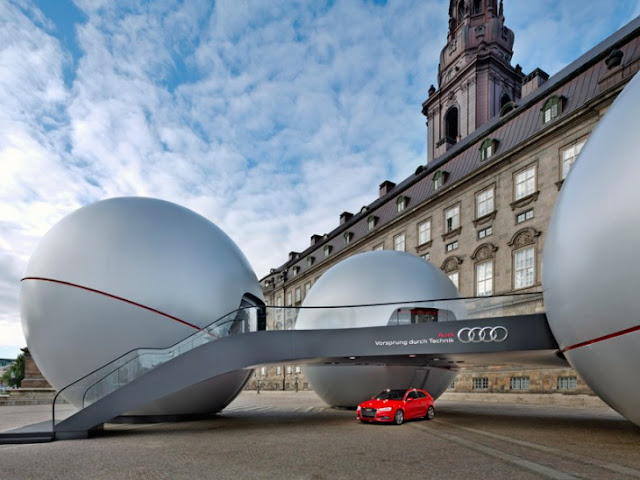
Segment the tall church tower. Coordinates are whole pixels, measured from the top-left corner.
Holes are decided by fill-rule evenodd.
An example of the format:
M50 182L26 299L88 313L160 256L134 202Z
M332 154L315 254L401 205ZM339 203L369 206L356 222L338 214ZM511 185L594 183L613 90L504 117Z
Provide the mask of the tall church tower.
M512 67L510 62L513 54L514 33L504 25L503 2L496 0L450 0L447 44L441 52L438 76L438 90L432 85L429 90L429 98L423 103L422 113L427 117L428 137L428 162L440 156L456 143L492 118L511 107L512 103L520 99L523 74L519 66Z

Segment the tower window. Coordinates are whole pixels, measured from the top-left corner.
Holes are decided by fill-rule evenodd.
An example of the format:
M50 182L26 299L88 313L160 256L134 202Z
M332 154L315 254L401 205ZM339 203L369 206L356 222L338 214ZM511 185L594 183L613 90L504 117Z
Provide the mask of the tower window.
M445 116L445 134L449 143L456 143L458 135L458 107L451 107L447 112Z
M501 96L500 103L500 109L502 110L505 106L506 105L511 102L511 99L509 95L508 94L504 94Z
M462 23L462 20L464 16L465 5L463 0L461 0L458 4L458 22L459 24Z

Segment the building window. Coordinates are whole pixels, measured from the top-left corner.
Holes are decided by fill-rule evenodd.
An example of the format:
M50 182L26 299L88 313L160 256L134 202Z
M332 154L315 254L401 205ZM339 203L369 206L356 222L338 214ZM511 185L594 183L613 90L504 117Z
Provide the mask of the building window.
M514 178L515 192L515 200L518 200L534 193L536 188L536 168L534 164L521 171L516 173Z
M494 187L490 187L476 194L476 218L480 218L490 214L494 212Z
M281 366L277 366L276 369L276 375L281 375L282 373L282 368Z
M480 0L473 0L473 8L472 12L474 15L482 13L482 1Z
M528 390L530 387L530 378L528 377L511 377L510 380L510 389L513 390Z
M295 373L297 374L301 373L301 367L299 366L295 366Z
M492 228L493 227L489 226L477 232L477 237L478 239L482 239L492 235Z
M304 292L306 298L306 294L307 295L311 288L311 283L310 281L305 283Z
M372 215L368 217L367 222L367 227L369 231L374 229L377 223L378 217Z
M531 246L514 252L514 288L516 289L528 287L534 285L535 279L535 251L533 246Z
M332 248L330 245L325 245L323 250L324 252L324 257L328 257L331 254Z
M472 388L475 390L484 390L488 389L488 378L484 377L482 378L473 378L472 381Z
M294 268L293 266L292 273L294 277L300 272L300 268L299 266L295 266Z
M488 296L492 295L493 279L493 260L484 262L476 264L476 296Z
M421 255L419 256L426 261L430 261L430 252L428 252Z
M458 132L458 107L452 107L446 112L445 117L445 134L447 142L453 144L457 142Z
M286 304L287 306L291 306L292 304L292 292L290 291L288 292L287 293L286 300Z
M446 252L450 252L458 248L459 245L457 240L446 245Z
M286 369L286 373L288 374L292 374L293 372L293 367L291 365L287 365Z
M353 237L353 233L351 232L346 232L344 235L344 240L345 244L349 244L351 241Z
M561 153L562 160L561 173L562 177L560 179L565 180L572 166L580 152L586 141L583 140L563 149Z
M558 117L562 111L562 97L557 96L553 96L547 100L544 104L542 108L543 123L547 123Z
M423 245L431 240L431 220L429 219L418 223L417 227L418 231L418 245Z
M403 211L406 207L408 203L408 197L404 196L399 196L396 201L397 212L399 213Z
M453 272L451 272L447 274L448 277L457 289L459 290L459 272L457 271Z
M516 215L516 224L518 224L524 222L533 218L533 209L530 209L526 211Z
M405 237L404 233L394 236L394 250L399 251L405 251Z
M498 142L496 139L488 138L483 141L480 147L480 158L482 162L490 158L495 152L497 148Z
M261 376L266 376L267 372L267 368L265 367L261 367L260 372Z
M315 257L311 256L308 256L306 260L307 264L307 267L311 267L313 264L315 260Z
M447 233L452 231L456 229L460 226L460 207L458 204L457 206L450 208L445 211L445 232Z
M373 248L373 252L374 251L384 250L384 244L382 243L377 245L376 244Z
M576 389L577 387L577 377L573 376L569 376L565 377L558 377L557 382L557 386L558 390L567 390Z
M442 171L438 171L434 174L433 179L433 185L434 191L439 189L445 184L448 177L448 172Z
M296 287L295 290L295 300L296 304L298 304L300 303L302 299L301 292L301 287Z

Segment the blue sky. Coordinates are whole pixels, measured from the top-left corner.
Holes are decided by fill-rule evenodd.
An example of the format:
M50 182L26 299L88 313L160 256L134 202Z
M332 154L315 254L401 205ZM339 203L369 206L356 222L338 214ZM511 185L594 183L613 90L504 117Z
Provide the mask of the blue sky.
M182 204L209 218L229 234L248 257L259 278L286 261L288 252L308 247L310 235L332 231L342 211L356 211L376 198L379 183L387 179L399 182L426 161L426 130L420 110L430 84L436 83L439 53L446 40L448 1L438 0L367 1L256 1L162 0L132 3L128 0L5 0L0 3L0 303L0 357L14 357L25 344L19 320L19 282L39 239L60 219L83 205L114 196L139 195L156 197ZM595 0L541 0L534 2L504 0L506 23L515 33L513 64L520 63L526 74L538 66L552 75L640 13L640 0L603 3Z

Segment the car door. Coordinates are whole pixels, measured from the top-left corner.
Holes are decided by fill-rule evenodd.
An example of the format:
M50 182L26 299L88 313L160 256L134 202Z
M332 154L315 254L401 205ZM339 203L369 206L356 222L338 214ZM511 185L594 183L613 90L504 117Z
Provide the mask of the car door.
M415 389L406 394L405 401L405 418L409 419L411 418L415 418L419 415L419 411L420 407L417 395Z
M417 392L416 390L417 396L418 398L416 403L419 405L419 409L418 416L422 417L426 416L427 411L429 404L430 404L429 399L425 393L418 390Z

